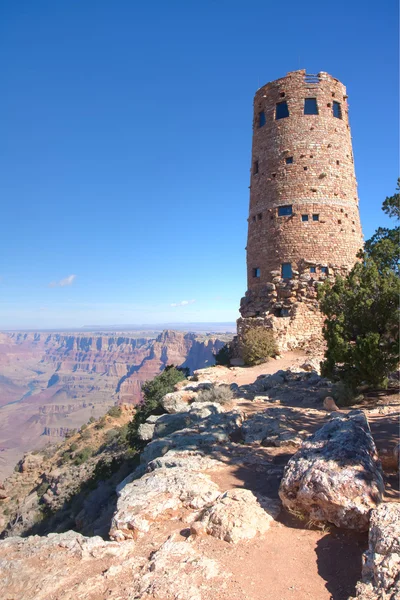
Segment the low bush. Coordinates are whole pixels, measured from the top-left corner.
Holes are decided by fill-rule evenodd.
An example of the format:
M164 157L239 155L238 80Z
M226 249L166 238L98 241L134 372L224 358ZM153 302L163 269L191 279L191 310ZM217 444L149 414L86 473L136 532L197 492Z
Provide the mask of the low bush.
M229 343L227 343L214 355L215 357L216 365L227 366L229 367L232 356L232 351L231 347Z
M107 413L110 417L115 418L117 418L121 416L122 412L122 410L120 406L112 406L108 411Z
M185 380L188 376L188 370L177 368L172 365L168 365L163 372L156 376L151 380L144 383L142 387L143 396L144 396L142 403L137 406L136 412L132 420L128 426L127 438L131 447L137 450L141 450L146 444L137 438L138 430L140 425L152 414L159 415L163 414L165 411L161 405L161 399L168 393L172 392L177 382Z
M200 392L197 396L196 401L201 402L213 402L218 403L222 405L229 403L233 399L234 395L229 385L224 384L220 385L214 385L209 389L205 389Z
M275 355L278 351L277 345L272 330L262 327L255 327L247 330L243 335L241 341L241 350L243 359L246 365L251 366L266 362L270 357Z
M85 447L75 455L74 459L74 463L77 467L78 466L86 462L92 456L93 452L92 448L88 447Z

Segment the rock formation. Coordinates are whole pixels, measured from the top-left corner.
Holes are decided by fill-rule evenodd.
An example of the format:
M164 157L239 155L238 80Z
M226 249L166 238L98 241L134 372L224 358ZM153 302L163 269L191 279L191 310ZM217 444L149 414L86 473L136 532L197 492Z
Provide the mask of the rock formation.
M308 440L304 442L301 448L292 458L285 469L279 492L280 498L286 508L318 523L328 522L340 527L364 531L368 530L371 510L381 502L384 489L383 476L375 445L365 416L362 411L353 411L346 415L336 415Z

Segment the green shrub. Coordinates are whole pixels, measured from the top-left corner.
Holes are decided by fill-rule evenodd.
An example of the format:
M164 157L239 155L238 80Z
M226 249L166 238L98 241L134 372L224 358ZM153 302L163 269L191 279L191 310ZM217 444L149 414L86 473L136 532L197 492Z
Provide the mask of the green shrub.
M46 493L49 488L49 483L45 482L42 482L38 487L36 490L36 492L39 498L40 498Z
M87 428L87 424L83 424L80 429L80 432L82 432Z
M107 413L109 416L113 418L117 418L121 416L122 412L122 410L120 406L114 406L110 408Z
M81 435L81 439L86 441L92 437L90 431L86 431L88 430L84 431L83 432Z
M198 396L196 398L196 402L213 402L218 403L222 405L229 403L233 399L234 395L229 385L224 384L218 385L214 384L210 389L205 389L199 392Z
M165 412L160 402L165 395L173 391L175 386L179 381L183 381L188 375L188 370L176 368L172 365L168 365L163 372L156 376L151 380L146 382L142 385L143 399L142 403L138 405L136 412L131 422L129 423L127 437L131 447L139 450L146 444L138 439L137 435L139 426L152 414L162 414Z
M111 429L106 432L105 436L105 440L107 444L110 444L117 441L119 437L119 429L117 428L113 429Z
M95 422L96 420L94 416L91 416L89 419L88 423L91 424Z
M76 443L72 443L69 449L70 449L71 452L74 452L78 449L78 445Z
M84 447L81 451L77 452L74 458L74 464L78 466L86 462L92 456L93 452L92 448L88 447Z
M105 416L104 416L96 423L95 427L97 431L98 430L103 429L106 425L107 422Z
M217 365L226 366L230 367L230 362L232 357L232 353L231 344L227 343L213 356L215 356L215 360Z
M323 332L327 344L327 348L321 370L322 375L331 379L341 381L354 397L358 386L387 387L389 374L398 367L399 355L399 308L398 299L400 291L399 268L399 227L393 229L379 228L370 240L366 242L364 250L359 253L360 262L356 263L346 278L337 278L334 284L325 283L319 290L320 309L326 316ZM383 210L391 216L399 218L399 193L387 198L383 204Z
M278 351L272 330L262 327L254 327L244 332L241 341L241 352L245 364L250 366L259 364L267 361L270 357L275 355Z

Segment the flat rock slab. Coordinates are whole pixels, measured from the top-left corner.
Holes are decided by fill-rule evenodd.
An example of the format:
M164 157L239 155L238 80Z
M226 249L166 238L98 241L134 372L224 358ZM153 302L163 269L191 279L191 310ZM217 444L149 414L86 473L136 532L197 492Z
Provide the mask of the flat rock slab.
M288 462L280 485L279 496L287 509L316 522L330 522L339 527L363 531L368 530L371 511L381 502L384 489L382 469L365 414L361 411L355 410L345 415L337 414L310 438L304 442L302 447Z

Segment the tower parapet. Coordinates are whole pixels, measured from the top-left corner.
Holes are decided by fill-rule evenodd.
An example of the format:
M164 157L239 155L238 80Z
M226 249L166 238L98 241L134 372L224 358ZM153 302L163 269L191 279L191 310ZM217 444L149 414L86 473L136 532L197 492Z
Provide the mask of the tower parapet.
M355 176L346 89L341 82L324 72L309 76L303 69L262 86L256 93L254 100L253 135L247 251L247 292L241 303L238 336L247 327L260 325L274 328L282 349L295 347L315 335L321 335L322 316L318 309L317 288L327 278L334 278L338 273L345 275L355 263L357 254L363 243L358 207L357 184Z

